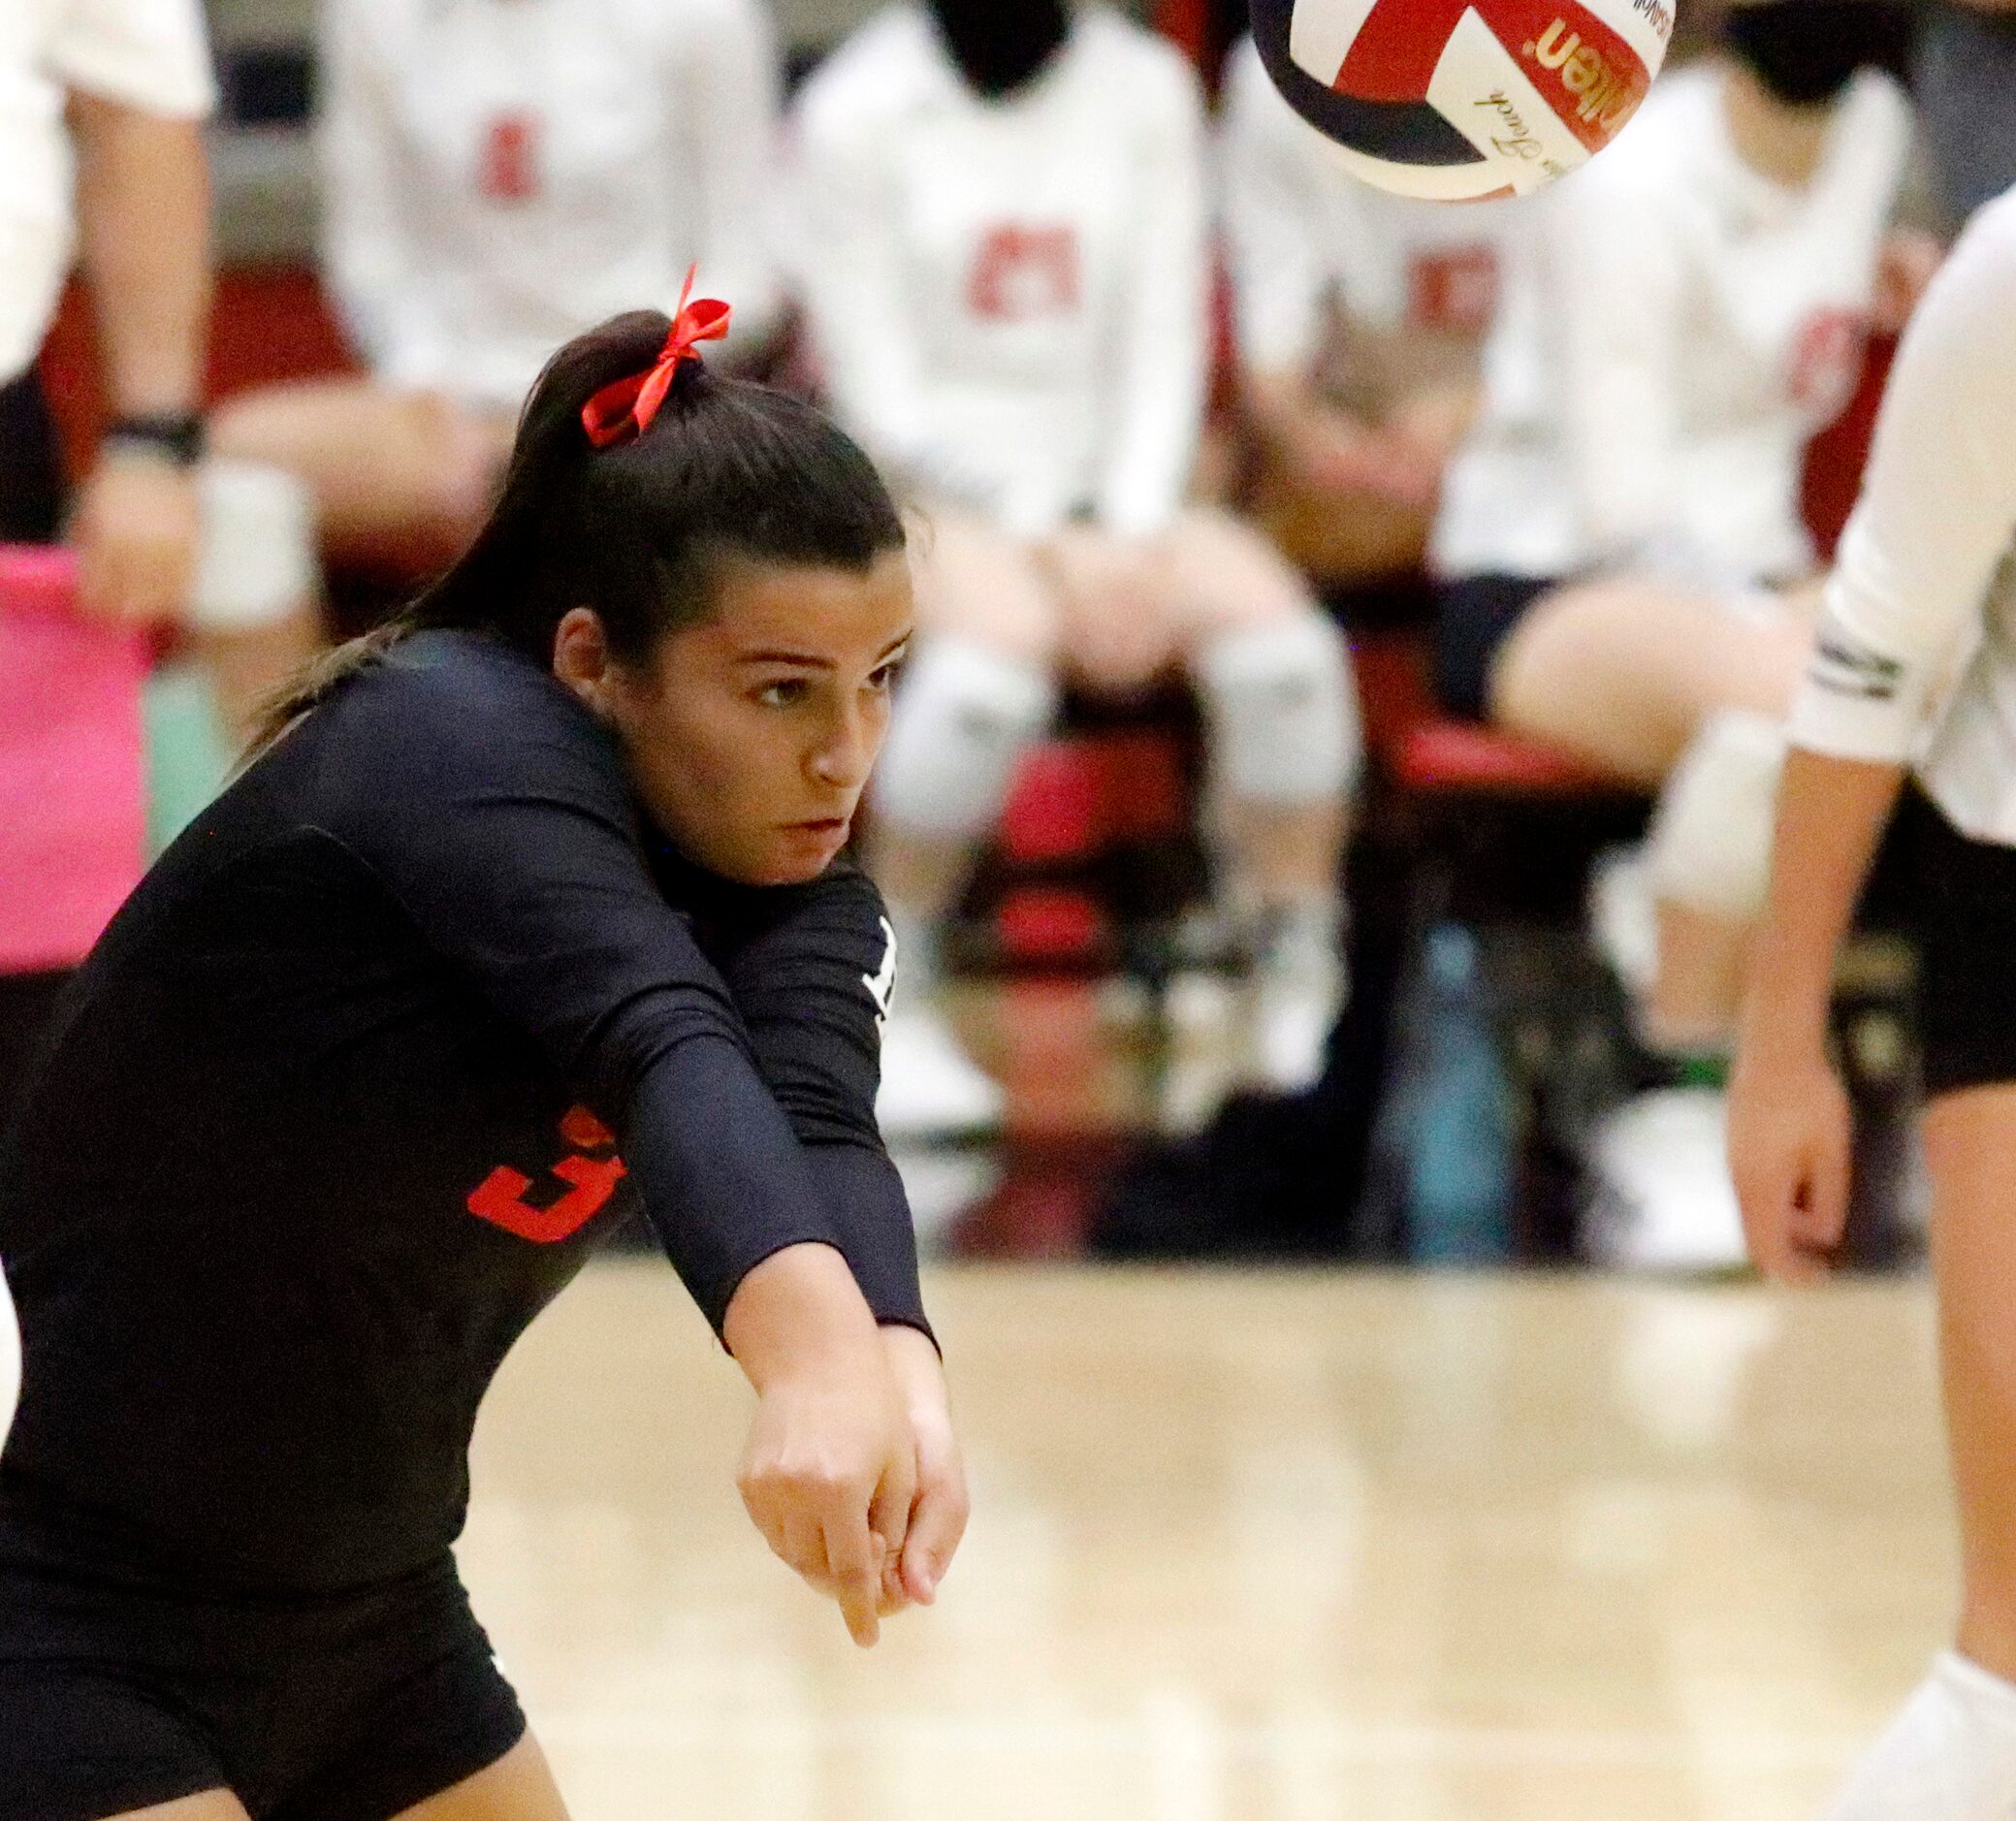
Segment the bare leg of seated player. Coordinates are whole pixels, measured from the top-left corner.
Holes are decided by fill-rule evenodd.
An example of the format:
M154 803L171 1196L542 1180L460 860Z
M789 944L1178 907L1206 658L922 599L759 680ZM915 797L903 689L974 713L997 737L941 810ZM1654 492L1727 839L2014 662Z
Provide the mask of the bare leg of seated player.
M211 445L221 454L270 463L301 477L314 496L324 555L336 563L398 561L425 571L450 560L465 547L488 509L511 442L509 413L475 411L438 393L399 391L365 378L292 384L242 397L223 406L211 424Z
M1708 715L1732 708L1781 717L1803 672L1811 634L1810 618L1794 612L1777 623L1735 613L1720 599L1653 583L1619 579L1564 587L1536 601L1498 655L1490 682L1491 719L1510 731L1564 748L1646 789L1657 789Z
M1055 714L1059 629L1055 594L1024 544L975 514L948 508L934 512L912 542L918 635L899 694L876 782L871 863L898 938L898 978L894 1006L884 1027L879 1119L890 1138L916 1140L983 1133L1000 1124L1002 1091L963 1049L943 1011L939 948L941 930L972 873L977 848L999 820L1018 759L1048 728Z
M1781 613L1741 613L1722 600L1654 584L1617 580L1564 588L1541 599L1515 630L1493 668L1490 701L1494 721L1511 731L1563 748L1643 788L1657 792L1712 718L1734 712L1778 722L1789 708L1810 647L1816 603L1810 595L1788 599ZM1752 914L1723 914L1717 906L1665 898L1659 904L1658 966L1647 992L1648 1034L1680 1044L1725 1041L1734 1014Z
M1279 1088L1305 1086L1321 1065L1323 1041L1341 1000L1338 879L1349 795L1360 753L1355 698L1344 643L1314 607L1299 578L1255 534L1220 514L1195 511L1155 538L1126 538L1074 527L1033 546L967 515L944 513L920 544L918 600L923 638L900 701L880 773L876 867L911 964L898 999L915 1008L934 978L933 935L969 874L976 846L998 820L1017 758L1053 719L1060 666L1099 692L1126 695L1177 666L1199 681L1214 755L1214 825L1226 847L1234 902L1251 910L1263 935L1257 1030L1263 1075ZM998 1100L985 1105L938 1029L898 1015L884 1039L884 1129L915 1136L998 1115Z
M1072 527L1049 542L1043 558L1057 578L1066 663L1094 689L1124 695L1173 666L1194 679L1202 701L1211 760L1210 826L1225 856L1229 901L1253 924L1258 955L1254 1030L1259 1073L1264 1084L1288 1092L1307 1087L1320 1071L1326 1037L1343 1002L1340 877L1350 802L1360 756L1355 685L1344 641L1316 606L1299 575L1254 530L1218 511L1196 508L1151 538L1126 538Z

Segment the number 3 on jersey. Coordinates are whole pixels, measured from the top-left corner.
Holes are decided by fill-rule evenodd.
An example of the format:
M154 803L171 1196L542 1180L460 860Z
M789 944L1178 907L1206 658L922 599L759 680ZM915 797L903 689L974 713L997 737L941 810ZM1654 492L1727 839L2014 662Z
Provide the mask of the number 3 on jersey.
M614 1155L615 1135L586 1107L577 1105L560 1121L560 1134L576 1151L554 1164L550 1174L569 1186L564 1194L546 1207L534 1207L524 1199L532 1180L516 1170L500 1166L466 1198L468 1211L523 1239L539 1244L555 1244L574 1234L600 1211L627 1172L622 1160ZM599 1157L582 1153L606 1152Z

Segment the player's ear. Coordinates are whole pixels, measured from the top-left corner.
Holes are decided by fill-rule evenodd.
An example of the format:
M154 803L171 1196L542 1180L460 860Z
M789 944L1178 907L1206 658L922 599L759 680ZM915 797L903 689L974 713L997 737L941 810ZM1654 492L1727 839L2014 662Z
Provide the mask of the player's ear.
M563 615L556 626L552 657L553 675L601 719L610 719L615 708L608 696L613 683L613 659L606 631L599 616L592 608L576 606Z

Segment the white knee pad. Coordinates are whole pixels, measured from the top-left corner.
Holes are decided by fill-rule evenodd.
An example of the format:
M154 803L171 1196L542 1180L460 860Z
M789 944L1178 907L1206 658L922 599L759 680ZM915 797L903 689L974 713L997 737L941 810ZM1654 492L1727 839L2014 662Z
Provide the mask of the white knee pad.
M1767 896L1778 783L1785 751L1784 732L1779 721L1745 710L1713 715L1703 726L1666 781L1648 837L1648 858L1654 894L1661 900L1711 915L1745 920L1761 912Z
M221 633L247 632L281 622L315 597L318 578L313 499L305 484L285 470L266 464L220 459L208 462L199 470L201 524L200 545L189 618L197 629Z
M878 804L893 822L907 830L945 838L971 838L985 832L1001 814L1018 757L1048 728L1056 710L1056 686L1042 665L998 653L969 639L943 637L922 641L904 680L878 770Z
M1220 635L1201 651L1196 663L1197 679L1206 700L1218 789L1236 800L1286 805L1316 803L1354 787L1361 761L1361 734L1354 673L1343 636L1325 619L1313 612Z

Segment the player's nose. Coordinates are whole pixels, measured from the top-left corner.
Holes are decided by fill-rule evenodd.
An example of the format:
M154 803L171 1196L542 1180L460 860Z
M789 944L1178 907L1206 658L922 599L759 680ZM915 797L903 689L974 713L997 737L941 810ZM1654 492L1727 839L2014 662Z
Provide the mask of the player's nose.
M809 770L820 784L857 794L865 785L880 746L880 719L851 706L838 713L824 739L812 751Z

